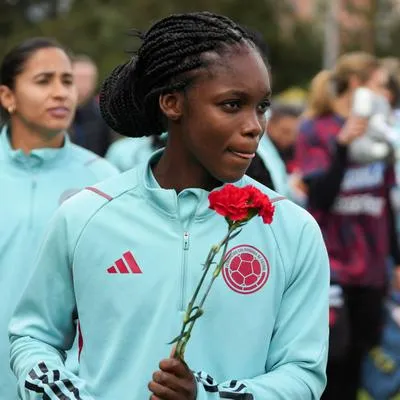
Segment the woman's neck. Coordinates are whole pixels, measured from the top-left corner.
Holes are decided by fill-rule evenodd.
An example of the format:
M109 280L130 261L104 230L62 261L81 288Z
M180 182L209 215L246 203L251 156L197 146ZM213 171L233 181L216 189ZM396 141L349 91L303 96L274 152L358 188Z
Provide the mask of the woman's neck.
M20 120L15 117L10 121L10 141L12 149L21 149L24 153L29 154L33 149L48 148L58 148L62 147L64 140L64 136L63 132L50 135L46 135L30 127L29 127Z
M201 165L198 161L193 159L188 153L180 150L180 142L172 143L171 134L168 138L168 143L159 161L153 168L153 174L160 186L166 189L175 189L178 193L187 188L201 188L210 191L216 187L220 186L221 182L212 177Z
M342 117L346 118L350 115L351 107L351 102L352 96L350 93L346 93L336 98L333 103L333 108L334 112Z

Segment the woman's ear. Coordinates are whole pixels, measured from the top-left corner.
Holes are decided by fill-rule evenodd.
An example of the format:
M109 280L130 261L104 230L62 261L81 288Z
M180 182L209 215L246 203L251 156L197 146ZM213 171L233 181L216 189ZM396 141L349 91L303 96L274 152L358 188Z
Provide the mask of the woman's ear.
M4 85L0 85L0 105L6 110L10 113L12 113L16 106L15 101L15 97L13 93L8 87Z
M183 94L179 92L164 94L159 96L159 104L162 112L168 120L178 121L181 117L183 113L184 105L184 98Z

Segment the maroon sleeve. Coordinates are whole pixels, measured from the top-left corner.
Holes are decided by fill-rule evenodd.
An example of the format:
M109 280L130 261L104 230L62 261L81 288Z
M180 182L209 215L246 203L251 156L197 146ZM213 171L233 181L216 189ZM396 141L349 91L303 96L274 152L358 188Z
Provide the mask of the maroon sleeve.
M314 209L329 210L332 206L340 190L345 171L347 159L347 146L343 146L337 143L336 138L337 130L341 128L328 123L313 123L307 121L300 127L300 131L296 151L296 157L300 171L304 181L308 188L308 206Z
M311 120L307 120L300 124L298 138L296 144L295 154L296 165L301 172L304 178L322 174L330 167L331 159L329 149L324 139L316 130L316 123Z

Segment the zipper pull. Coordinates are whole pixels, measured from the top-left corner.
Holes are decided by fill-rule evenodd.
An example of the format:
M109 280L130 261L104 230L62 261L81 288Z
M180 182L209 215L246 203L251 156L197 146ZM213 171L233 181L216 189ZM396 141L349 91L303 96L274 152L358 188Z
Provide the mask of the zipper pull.
M183 240L184 246L184 250L188 250L189 248L189 234L188 232L184 232Z

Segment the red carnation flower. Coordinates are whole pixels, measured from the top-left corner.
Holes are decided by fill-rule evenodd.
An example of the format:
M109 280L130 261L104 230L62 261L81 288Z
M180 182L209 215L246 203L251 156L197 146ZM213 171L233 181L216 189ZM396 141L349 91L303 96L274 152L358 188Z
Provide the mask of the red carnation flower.
M217 191L212 191L209 195L210 208L214 210L219 214L225 217L228 221L235 222L245 222L252 218L253 216L258 215L262 218L264 223L269 224L272 222L274 211L274 207L270 201L269 197L253 186L237 187L231 184L229 184Z

